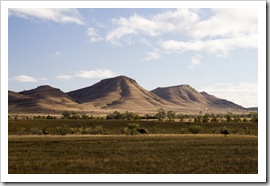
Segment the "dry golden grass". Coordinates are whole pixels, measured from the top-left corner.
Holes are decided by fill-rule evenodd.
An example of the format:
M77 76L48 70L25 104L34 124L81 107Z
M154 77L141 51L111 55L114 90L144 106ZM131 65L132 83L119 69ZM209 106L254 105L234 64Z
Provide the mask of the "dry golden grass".
M211 135L207 134L195 135L186 134L182 135L177 134L171 135L164 135L156 134L147 136L141 135L134 136L114 135L78 135L56 136L9 136L9 173L28 174L54 174L63 173L86 174L99 173L112 174L116 173L123 174L203 174L254 174L258 173L258 142L256 136L237 135L233 135L225 137L221 135Z

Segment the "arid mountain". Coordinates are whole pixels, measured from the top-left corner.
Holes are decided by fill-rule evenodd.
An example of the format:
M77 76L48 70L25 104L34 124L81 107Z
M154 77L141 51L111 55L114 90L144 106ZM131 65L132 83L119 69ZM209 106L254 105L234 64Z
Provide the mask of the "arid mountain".
M218 98L205 92L199 92L190 86L188 85L182 85L178 86L175 86L162 88L158 88L154 90L151 91L151 92L168 101L177 105L192 108L217 108L224 109L222 108L239 109L244 109L243 107L227 100Z
M242 109L246 109L240 105L238 105L232 102L225 99L221 99L207 93L203 91L204 92L200 92L201 96L202 94L208 102L209 105L219 108L225 108Z
M23 95L19 93L17 93L13 91L8 91L8 99L9 107L15 107L13 108L19 107L17 108L22 107L26 108L28 107L30 108L37 105L37 103L35 99L25 95Z
M91 104L98 108L105 109L125 110L132 111L140 112L149 111L155 111L159 108L163 108L170 109L176 108L175 105L165 100L146 90L142 87L134 80L125 76L119 76L114 78L106 79L102 80L92 86L70 92L67 94L80 104Z
M116 110L123 112L124 111L130 111L140 113L156 113L159 108L163 108L167 111L172 110L178 113L198 113L202 111L207 112L220 113L224 113L231 111L243 110L244 108L232 102L210 95L205 92L199 92L190 86L188 85L184 85L162 88L158 88L150 92L142 87L134 80L125 76L119 76L113 78L105 79L91 86L66 93L63 92L59 89L48 86L49 85L40 86L34 89L17 93L12 91L8 91L9 113L42 113L46 114L53 113L61 113L64 111L69 111L99 114L105 114L110 113Z
M12 91L9 91L9 101L8 99L9 107L9 111L12 112L20 111L25 112L29 111L30 112L56 111L71 110L76 110L79 108L77 103L72 100L67 94L58 89L46 85L44 86L40 86L34 89L17 93Z

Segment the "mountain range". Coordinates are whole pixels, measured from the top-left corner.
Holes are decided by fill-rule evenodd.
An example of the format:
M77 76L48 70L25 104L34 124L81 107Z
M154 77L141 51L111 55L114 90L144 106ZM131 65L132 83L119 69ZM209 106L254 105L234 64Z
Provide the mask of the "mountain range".
M161 108L174 111L178 113L197 113L200 111L207 111L215 113L232 112L241 112L245 111L245 108L230 101L216 97L205 92L199 92L190 86L188 85L183 85L160 88L156 88L155 90L149 91L140 86L135 80L125 76L118 76L116 77L102 80L94 85L80 89L68 92L64 92L59 89L46 85L38 87L34 89L20 92L9 91L8 93L9 113L42 113L46 114L53 113L58 114L64 111L70 111L88 113L109 113L115 110L122 111L130 111L140 113L156 113L159 108Z

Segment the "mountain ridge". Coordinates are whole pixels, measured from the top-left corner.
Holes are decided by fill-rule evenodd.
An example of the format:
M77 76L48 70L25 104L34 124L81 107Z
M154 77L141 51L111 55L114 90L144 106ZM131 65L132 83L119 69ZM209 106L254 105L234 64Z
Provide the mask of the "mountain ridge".
M9 111L21 112L22 110L32 112L36 110L42 112L47 112L52 111L59 112L64 111L89 112L108 112L114 110L127 111L131 111L139 113L155 113L159 108L163 108L166 110L172 110L178 112L197 112L203 109L209 109L214 112L227 112L228 109L235 110L245 110L245 108L230 101L216 97L205 92L199 92L189 85L187 84L171 86L172 87L159 87L151 91L149 91L140 86L135 80L126 76L118 76L116 77L104 79L90 86L68 92L64 92L57 88L52 87L48 85L43 85L33 89L20 92L9 91Z

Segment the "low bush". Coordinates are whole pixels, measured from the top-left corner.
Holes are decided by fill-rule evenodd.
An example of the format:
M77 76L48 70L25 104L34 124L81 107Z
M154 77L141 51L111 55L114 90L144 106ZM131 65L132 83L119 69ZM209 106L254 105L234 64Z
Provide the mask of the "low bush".
M56 133L61 135L65 135L69 132L69 128L66 126L62 126L60 127L56 127L55 129Z
M104 131L102 126L99 125L97 126L93 129L93 134L102 134L103 132Z
M21 127L17 128L17 133L16 131L17 135L21 135L25 133L26 129L25 127Z
M192 134L198 134L202 129L203 131L203 127L198 125L193 125L195 126L191 126L190 125L189 130Z
M35 128L31 128L30 130L31 134L38 135L42 135L43 134L42 130L36 127Z

